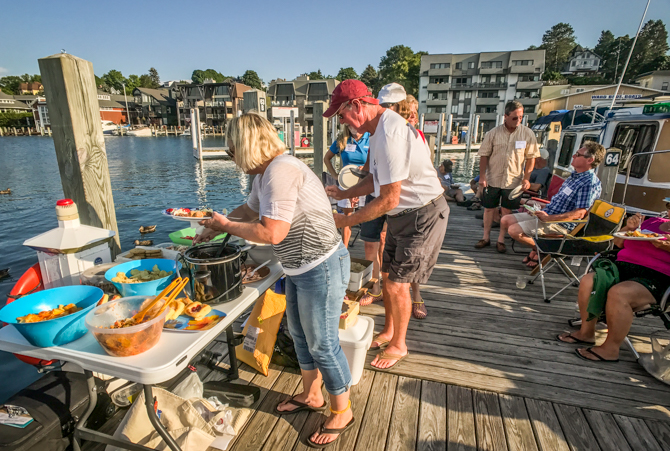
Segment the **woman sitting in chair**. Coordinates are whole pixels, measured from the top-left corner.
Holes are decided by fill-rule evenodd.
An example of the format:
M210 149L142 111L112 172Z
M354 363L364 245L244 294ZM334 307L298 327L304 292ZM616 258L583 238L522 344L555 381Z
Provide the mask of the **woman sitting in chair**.
M620 348L631 327L634 313L660 301L670 285L670 241L640 241L615 238L614 243L621 248L616 257L615 265L618 270L619 282L609 288L606 299L605 312L608 329L606 340L602 345L576 349L576 354L584 360L611 362L618 361ZM559 341L572 344L595 345L595 330L598 318L588 321L589 315L587 309L594 286L594 272L590 272L581 279L578 296L580 315L582 321L580 330L572 333L566 333L556 336ZM629 217L621 232L633 231L639 228L670 237L670 219L650 218L643 222L640 214Z

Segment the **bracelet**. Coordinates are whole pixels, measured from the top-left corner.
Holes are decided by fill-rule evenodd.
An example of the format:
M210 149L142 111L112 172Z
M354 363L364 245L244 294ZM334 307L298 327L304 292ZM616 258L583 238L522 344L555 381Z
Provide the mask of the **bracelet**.
M329 408L331 413L336 414L342 414L346 412L351 406L351 400L349 400L348 403L347 407L344 410L338 411L333 410L332 407Z

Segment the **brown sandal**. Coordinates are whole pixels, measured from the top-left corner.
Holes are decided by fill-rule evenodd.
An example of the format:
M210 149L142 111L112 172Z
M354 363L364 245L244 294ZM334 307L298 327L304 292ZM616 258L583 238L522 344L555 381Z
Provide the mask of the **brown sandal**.
M506 253L506 247L504 243L498 242L496 244L496 249L498 253Z
M485 247L490 246L490 239L489 241L482 239L481 238L474 246L475 248L480 249L484 248Z

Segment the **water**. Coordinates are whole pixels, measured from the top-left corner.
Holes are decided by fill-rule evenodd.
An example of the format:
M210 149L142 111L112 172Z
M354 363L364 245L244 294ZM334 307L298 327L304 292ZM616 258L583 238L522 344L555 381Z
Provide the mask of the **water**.
M160 214L163 209L171 207L209 207L219 211L225 207L229 211L244 202L248 194L248 177L236 169L233 162L222 160L204 161L201 170L200 163L192 157L191 138L165 137L148 138L111 136L105 138L113 194L122 249L127 250L134 247L133 241L142 237L138 230L140 226L157 224L157 232L144 236L157 244L169 241L168 234L188 225ZM21 244L26 240L58 226L54 209L56 201L64 197L52 138L39 137L0 137L0 189L12 188L12 195L0 195L0 269L10 267L12 277L0 282L0 306L4 305L8 293L21 274L37 261L35 252ZM466 161L462 152L441 155L454 161L454 182L468 182L475 167L475 158ZM35 371L5 353L0 353L0 377L11 365L11 371ZM203 146L223 146L222 137L204 140ZM0 388L0 403L7 394L17 390L16 386ZM305 159L306 164L312 165L312 159ZM22 380L27 385L32 381L28 378Z

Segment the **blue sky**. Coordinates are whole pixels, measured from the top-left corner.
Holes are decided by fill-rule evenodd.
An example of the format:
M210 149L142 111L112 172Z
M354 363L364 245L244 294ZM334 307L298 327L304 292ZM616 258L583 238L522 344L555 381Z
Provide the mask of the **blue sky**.
M193 70L212 68L226 75L240 75L247 69L255 70L265 82L278 77L291 79L301 73L319 69L326 74L336 75L340 67L352 66L359 74L368 63L376 67L389 47L400 44L431 53L456 53L526 49L531 44L539 45L544 32L559 21L573 25L580 45L591 47L595 45L602 29L609 29L616 35L635 33L647 0L612 0L510 1L488 0L414 2L349 0L329 1L271 1L263 0L239 2L171 0L155 1L117 1L111 2L60 0L38 1L28 3L4 2L2 9L4 18L0 32L0 76L39 72L37 59L65 50L69 53L91 61L98 76L114 68L126 75L146 73L150 67L156 67L162 80L189 79ZM670 28L670 1L653 0L646 19L663 19Z

